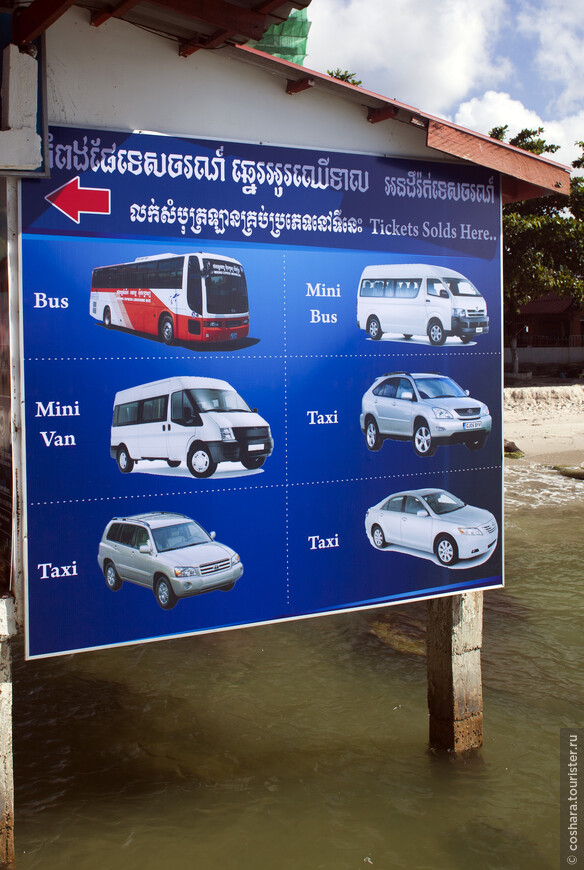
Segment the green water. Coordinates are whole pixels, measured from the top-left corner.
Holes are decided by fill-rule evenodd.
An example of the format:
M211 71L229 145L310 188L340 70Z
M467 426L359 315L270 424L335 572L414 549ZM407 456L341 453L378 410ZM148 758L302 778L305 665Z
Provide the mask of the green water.
M420 870L544 870L559 867L559 727L584 724L582 681L584 658L581 611L584 553L582 482L565 481L542 469L520 464L509 472L506 529L507 590L486 593L483 659L485 746L475 758L460 760L428 751L425 658L386 647L371 630L381 611L329 617L28 663L15 651L16 866L22 870L161 870L357 870L369 867Z

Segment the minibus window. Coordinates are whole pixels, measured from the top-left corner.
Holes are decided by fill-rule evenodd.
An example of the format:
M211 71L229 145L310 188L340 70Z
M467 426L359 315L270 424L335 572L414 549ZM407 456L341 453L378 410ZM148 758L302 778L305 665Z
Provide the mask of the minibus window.
M179 425L190 426L200 425L200 420L198 416L198 411L192 399L188 390L182 390L172 394L171 399L171 420Z

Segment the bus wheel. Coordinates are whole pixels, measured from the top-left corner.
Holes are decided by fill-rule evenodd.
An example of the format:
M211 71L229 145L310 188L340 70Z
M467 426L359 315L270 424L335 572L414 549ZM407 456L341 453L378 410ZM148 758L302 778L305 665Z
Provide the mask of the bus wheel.
M213 459L207 447L201 442L196 442L189 450L187 457L187 466L192 475L198 478L206 478L212 476L217 468L217 464Z
M106 306L103 313L103 323L105 328L109 329L111 326L111 312L110 307Z
M118 449L117 454L117 461L119 469L123 473L130 473L134 466L134 462L129 453L125 445L121 445Z
M161 339L163 340L166 345L171 345L174 339L174 327L173 323L172 318L168 316L164 316L160 322L159 330Z

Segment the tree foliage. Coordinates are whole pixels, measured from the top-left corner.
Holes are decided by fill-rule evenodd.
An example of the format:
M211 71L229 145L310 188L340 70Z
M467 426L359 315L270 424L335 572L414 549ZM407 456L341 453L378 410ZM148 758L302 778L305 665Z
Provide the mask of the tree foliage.
M334 70L327 70L327 74L330 76L345 82L358 86L362 85L362 80L356 80L356 74L347 70L342 71L339 67Z
M503 209L503 251L505 324L508 340L516 338L518 312L529 301L551 293L561 296L570 296L584 303L584 179L578 175L572 179L570 196L553 195L505 205ZM510 144L539 155L554 154L560 146L547 143L542 136L544 128L530 129L526 128L509 140ZM491 129L490 136L501 141L506 141L508 125ZM584 142L577 142L583 152L573 163L574 168L584 168Z

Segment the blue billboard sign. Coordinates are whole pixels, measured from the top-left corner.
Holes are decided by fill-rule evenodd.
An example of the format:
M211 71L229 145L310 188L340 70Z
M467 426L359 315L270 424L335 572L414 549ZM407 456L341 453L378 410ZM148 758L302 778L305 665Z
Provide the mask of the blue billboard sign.
M387 604L502 585L501 251L499 178L477 167L280 147L55 127L50 132L51 177L22 183L22 297L26 462L27 562L27 655L37 657Z

